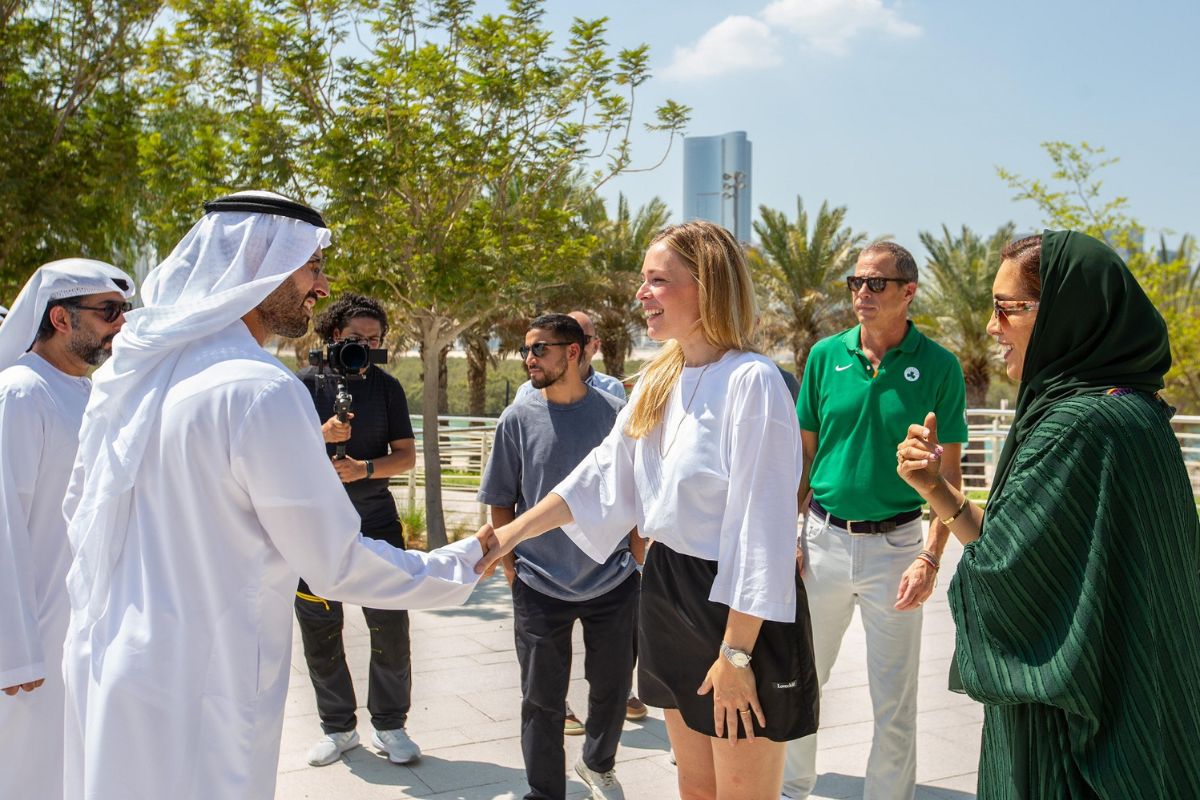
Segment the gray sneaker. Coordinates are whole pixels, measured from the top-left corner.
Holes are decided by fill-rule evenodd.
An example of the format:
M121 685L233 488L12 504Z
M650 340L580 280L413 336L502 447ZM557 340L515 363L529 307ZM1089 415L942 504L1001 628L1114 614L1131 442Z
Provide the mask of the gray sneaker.
M602 773L596 772L590 769L581 758L575 765L575 772L589 788L592 800L625 800L623 790L615 775L615 769Z
M390 761L396 764L407 764L419 758L421 754L419 747L415 744L407 734L404 728L389 730L376 730L372 739L373 745L380 750L386 752Z
M359 745L359 738L356 731L325 734L309 751L306 759L311 766L324 766L332 764L340 758L341 754Z

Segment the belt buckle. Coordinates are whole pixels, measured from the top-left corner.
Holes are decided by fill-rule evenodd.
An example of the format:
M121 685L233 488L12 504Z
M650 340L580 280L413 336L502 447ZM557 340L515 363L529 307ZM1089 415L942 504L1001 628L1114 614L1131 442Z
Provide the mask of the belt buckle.
M849 535L854 536L860 536L871 535L872 531L860 531L858 532L854 531L853 527L856 522L862 523L870 521L858 520L846 520L846 530Z

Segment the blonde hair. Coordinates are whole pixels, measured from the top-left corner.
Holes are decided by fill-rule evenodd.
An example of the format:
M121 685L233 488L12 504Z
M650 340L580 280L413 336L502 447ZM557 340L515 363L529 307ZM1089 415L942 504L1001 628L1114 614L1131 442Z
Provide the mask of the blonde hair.
M683 259L698 284L699 326L707 342L720 350L752 351L757 315L754 289L744 252L731 233L721 226L705 221L693 221L666 227L653 238L651 247L663 243ZM635 439L644 437L662 422L668 401L684 367L684 352L677 340L671 340L638 372L641 379L638 399L626 425L626 433Z

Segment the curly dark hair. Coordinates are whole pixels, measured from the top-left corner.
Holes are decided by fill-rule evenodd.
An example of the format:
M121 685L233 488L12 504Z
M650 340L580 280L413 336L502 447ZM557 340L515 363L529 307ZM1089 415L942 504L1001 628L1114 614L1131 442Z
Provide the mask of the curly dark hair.
M334 341L334 330L343 330L349 321L356 318L365 317L377 320L381 324L383 336L387 333L389 327L387 314L382 304L377 299L353 293L347 292L342 294L316 317L313 330L328 344Z

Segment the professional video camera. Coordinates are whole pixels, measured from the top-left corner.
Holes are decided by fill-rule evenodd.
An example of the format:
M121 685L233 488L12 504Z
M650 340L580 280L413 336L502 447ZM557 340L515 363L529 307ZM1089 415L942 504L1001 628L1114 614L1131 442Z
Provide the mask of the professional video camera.
M373 349L358 341L347 340L329 344L324 350L316 349L309 351L309 364L317 368L324 366L341 376L353 380L364 378L362 371L371 364L386 364L388 356L386 349Z
M318 385L331 377L336 376L337 384L334 405L334 411L339 421L343 423L348 421L352 403L352 398L345 385L345 380L360 380L366 378L362 371L372 364L383 364L387 362L387 349L373 349L359 341L342 341L327 345L324 349L309 350L309 365L318 368L317 379ZM344 442L336 446L336 459L346 459L346 446ZM334 372L333 376L327 375L320 371L323 366Z

